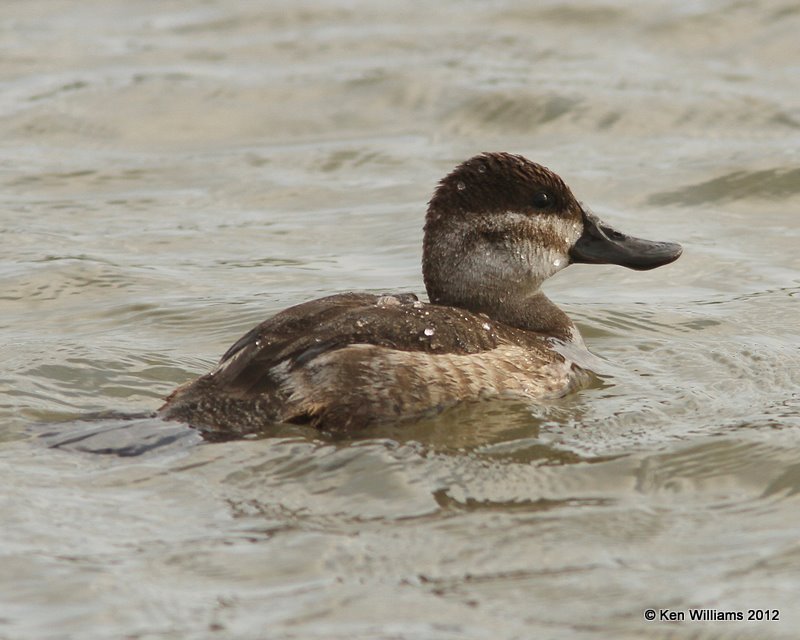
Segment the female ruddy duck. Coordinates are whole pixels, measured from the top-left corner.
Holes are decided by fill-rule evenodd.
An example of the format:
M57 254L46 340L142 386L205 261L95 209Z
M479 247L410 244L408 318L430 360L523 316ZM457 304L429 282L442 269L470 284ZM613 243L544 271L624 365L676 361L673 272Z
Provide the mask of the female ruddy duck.
M678 244L637 239L615 231L583 207L558 175L520 156L503 153L484 153L464 162L441 181L429 203L424 230L422 270L430 303L421 302L414 294L345 293L311 301L286 309L251 330L230 348L213 371L174 390L159 411L161 418L183 421L224 438L259 432L276 423L307 424L330 433L351 433L366 426L422 416L469 400L508 397L531 401L562 396L581 386L588 377L585 369L568 355L571 347L583 347L582 338L569 318L540 291L542 282L571 263L609 263L644 271L675 261L683 251Z

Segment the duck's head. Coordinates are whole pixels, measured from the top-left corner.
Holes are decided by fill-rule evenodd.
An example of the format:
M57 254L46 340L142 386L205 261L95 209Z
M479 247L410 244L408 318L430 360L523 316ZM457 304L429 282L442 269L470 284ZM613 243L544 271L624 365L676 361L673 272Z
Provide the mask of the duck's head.
M621 234L601 221L578 202L565 182L552 171L523 157L506 153L484 153L465 161L440 182L429 204L424 231L423 260L424 280L431 302L461 307L494 315L498 307L528 298L537 293L543 281L571 263L615 264L638 270L647 270L670 263L681 255L681 246L675 243L644 240Z

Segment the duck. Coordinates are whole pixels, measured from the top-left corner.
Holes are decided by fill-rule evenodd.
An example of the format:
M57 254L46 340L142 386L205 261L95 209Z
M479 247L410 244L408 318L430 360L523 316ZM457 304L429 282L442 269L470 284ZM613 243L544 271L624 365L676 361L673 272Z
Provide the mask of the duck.
M185 422L207 434L233 438L268 432L271 425L305 425L334 436L356 434L371 426L416 420L466 402L508 398L532 404L567 395L585 386L593 373L574 353L587 350L575 323L540 290L545 280L572 264L613 264L636 270L648 270L674 262L683 253L680 244L641 239L616 231L579 202L565 182L553 171L522 156L504 152L484 152L461 163L439 182L428 205L423 234L422 271L428 302L411 293L343 292L292 306L264 321L233 343L213 370L173 390L157 413L163 419Z

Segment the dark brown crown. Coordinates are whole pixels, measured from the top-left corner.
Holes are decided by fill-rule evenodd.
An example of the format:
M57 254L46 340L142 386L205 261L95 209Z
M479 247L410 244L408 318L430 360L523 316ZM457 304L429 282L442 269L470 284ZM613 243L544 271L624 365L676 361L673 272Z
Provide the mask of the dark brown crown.
M545 167L520 156L502 152L491 152L478 155L460 164L439 183L429 204L429 216L437 217L447 213L490 213L498 211L513 211L521 213L560 213L573 208L577 203L569 188L559 176Z

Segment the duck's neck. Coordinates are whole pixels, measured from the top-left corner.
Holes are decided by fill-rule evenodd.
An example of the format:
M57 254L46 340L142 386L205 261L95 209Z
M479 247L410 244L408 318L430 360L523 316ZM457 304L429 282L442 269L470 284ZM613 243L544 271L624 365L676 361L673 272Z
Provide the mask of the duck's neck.
M432 300L432 302L461 307L473 312L485 314L494 320L513 327L541 334L566 342L581 342L582 339L577 329L568 316L540 291L539 289L528 295L499 300L495 299L484 300L480 294L464 301Z
M567 342L572 341L579 333L569 317L541 291L537 291L528 296L505 300L500 308L495 307L487 314L505 324L529 331L540 333Z

